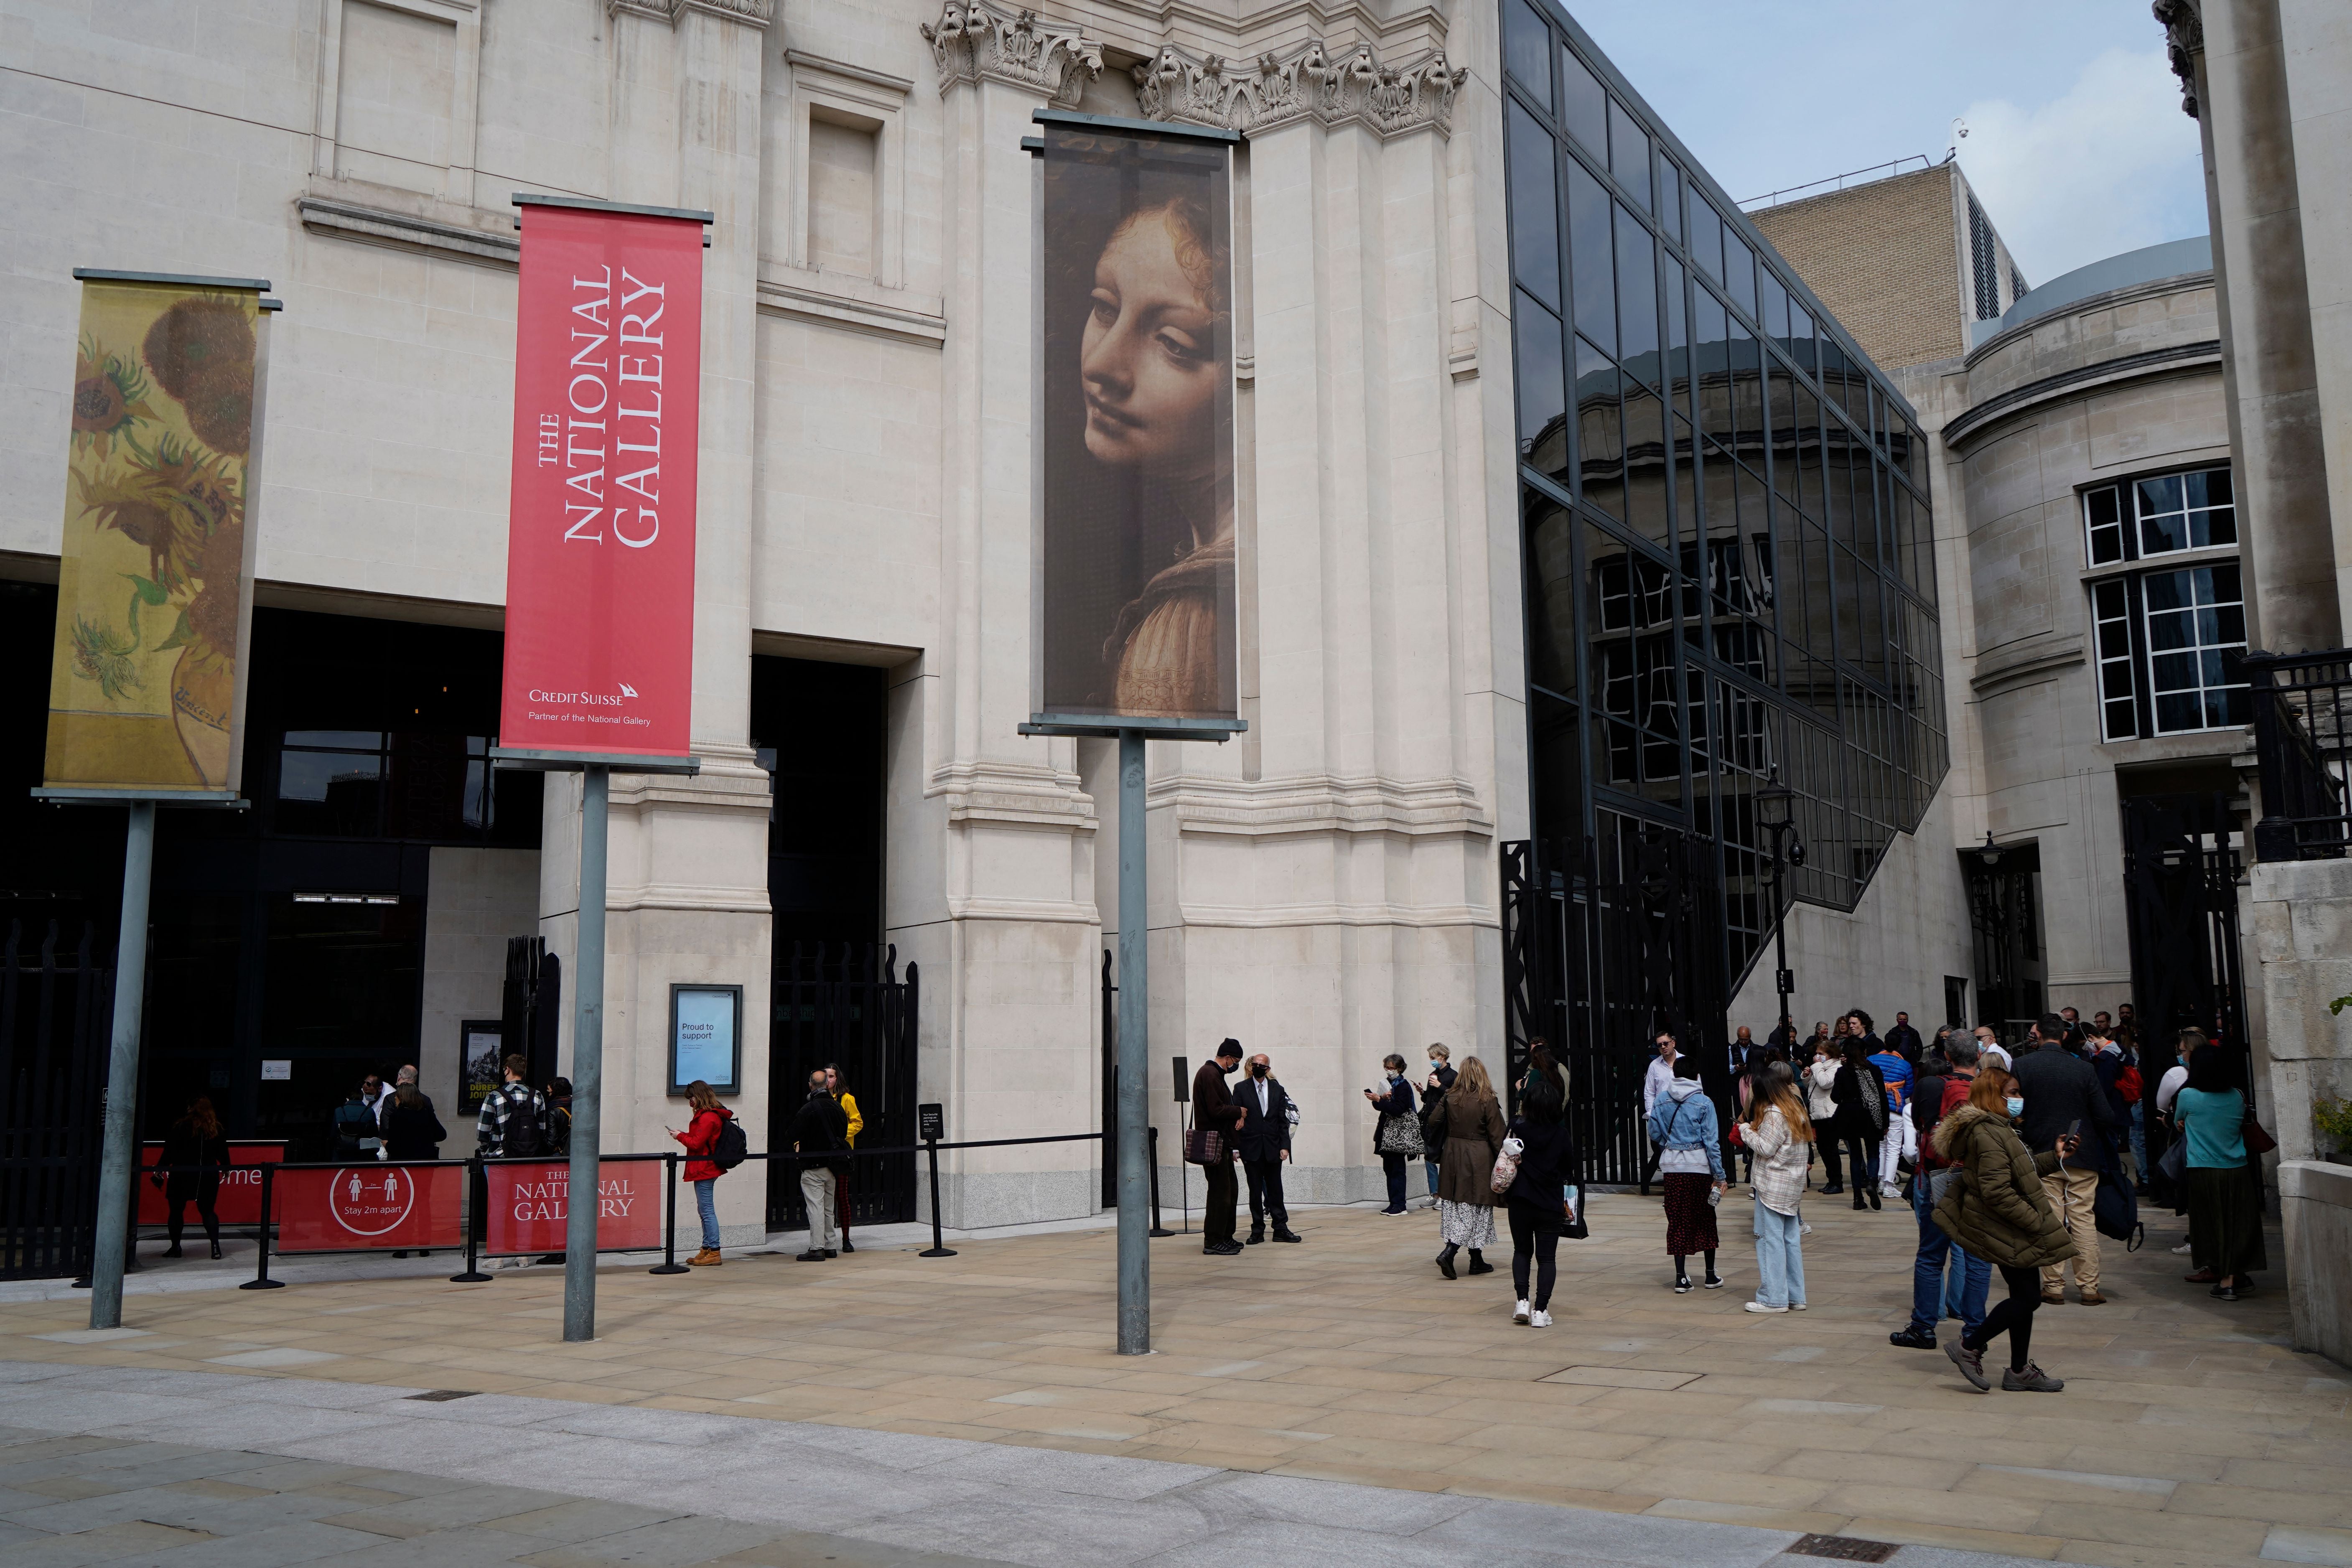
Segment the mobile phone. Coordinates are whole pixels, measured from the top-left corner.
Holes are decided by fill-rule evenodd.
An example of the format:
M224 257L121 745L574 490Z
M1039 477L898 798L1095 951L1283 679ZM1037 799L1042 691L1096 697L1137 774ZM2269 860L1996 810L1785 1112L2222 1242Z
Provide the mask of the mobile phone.
M2071 1138L2075 1138L2079 1139L2081 1128L2083 1124L2079 1118L2070 1123L2066 1135Z

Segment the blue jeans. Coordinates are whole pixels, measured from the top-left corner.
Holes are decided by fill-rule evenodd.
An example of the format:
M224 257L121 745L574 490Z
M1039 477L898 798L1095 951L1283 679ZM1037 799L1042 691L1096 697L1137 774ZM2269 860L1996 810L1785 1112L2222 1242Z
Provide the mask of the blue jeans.
M1958 1317L1966 1332L1976 1330L1985 1319L1990 1270L1989 1263L1958 1247L1934 1221L1932 1205L1927 1202L1927 1182L1915 1182L1914 1207L1919 1228L1919 1243L1915 1261L1914 1299L1910 1329L1929 1331L1944 1316ZM1953 1264L1948 1283L1945 1268L1948 1258Z
M1440 1173L1440 1161L1433 1159L1429 1159L1424 1161L1426 1171L1429 1194L1434 1198L1438 1191Z
M2144 1187L2147 1183L2148 1173L2146 1137L2145 1100L2131 1104L2129 1119L2129 1142L2134 1161L2134 1173L2138 1184Z
M1790 1306L1805 1301L1800 1221L1796 1215L1780 1214L1759 1199L1754 1202L1754 1224L1759 1279L1757 1300L1768 1306Z
M697 1207L700 1219L703 1248L716 1249L720 1246L719 1228L715 1205L715 1179L692 1182Z

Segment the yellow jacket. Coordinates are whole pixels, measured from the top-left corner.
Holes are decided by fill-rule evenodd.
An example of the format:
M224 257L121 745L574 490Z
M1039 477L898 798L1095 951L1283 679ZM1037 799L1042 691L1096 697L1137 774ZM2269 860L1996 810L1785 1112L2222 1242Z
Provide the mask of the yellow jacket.
M836 1098L845 1115L847 1123L846 1138L850 1146L854 1149L856 1137L864 1125L864 1121L853 1094L844 1090Z

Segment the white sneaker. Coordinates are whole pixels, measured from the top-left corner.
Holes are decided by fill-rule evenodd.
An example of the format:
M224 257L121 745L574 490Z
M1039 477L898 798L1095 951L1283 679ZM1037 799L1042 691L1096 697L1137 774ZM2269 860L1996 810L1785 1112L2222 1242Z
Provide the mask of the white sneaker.
M1808 1303L1801 1301L1790 1302L1788 1310L1793 1311L1803 1311L1808 1310Z
M1517 1302L1512 1321L1516 1324L1525 1325L1530 1321L1531 1310L1528 1300L1522 1299Z
M1552 1318L1549 1311L1538 1310L1532 1312L1528 1321L1531 1327L1545 1328L1552 1326Z
M2192 1249L2189 1241L2185 1241L2170 1249L2174 1255L2189 1255Z
M1784 1306L1776 1306L1765 1304L1759 1300L1752 1300L1744 1304L1744 1310L1748 1312L1761 1314L1785 1314L1789 1309Z

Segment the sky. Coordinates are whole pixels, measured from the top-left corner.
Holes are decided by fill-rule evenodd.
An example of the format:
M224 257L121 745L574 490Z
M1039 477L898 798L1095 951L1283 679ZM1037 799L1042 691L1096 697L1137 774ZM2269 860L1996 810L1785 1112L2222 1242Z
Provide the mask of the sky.
M2121 251L2203 234L2208 228L2197 123L2185 115L2147 0L1564 0L1570 11L1722 186L1739 201L1919 153L1938 163L1954 144L1971 187L2032 285Z

